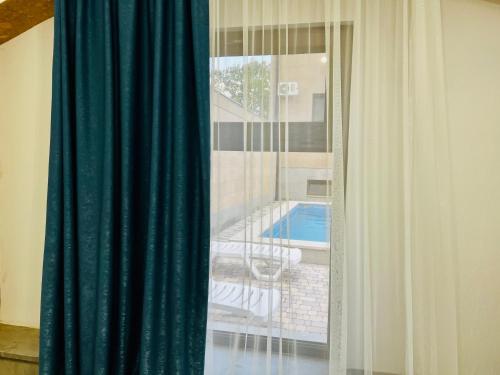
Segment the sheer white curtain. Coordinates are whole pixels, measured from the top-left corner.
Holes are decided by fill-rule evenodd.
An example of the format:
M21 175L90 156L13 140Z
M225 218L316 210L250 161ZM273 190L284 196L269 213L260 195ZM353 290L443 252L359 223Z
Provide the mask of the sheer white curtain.
M458 374L454 257L453 210L449 164L445 88L442 55L440 1L428 0L211 0L212 216L212 256L206 360L206 374L379 374Z
M433 0L412 1L371 0L356 2L354 12L355 26L352 93L346 204L346 270L348 318L347 366L373 371L410 374L458 374L454 263L454 240L444 75L442 50L440 2Z

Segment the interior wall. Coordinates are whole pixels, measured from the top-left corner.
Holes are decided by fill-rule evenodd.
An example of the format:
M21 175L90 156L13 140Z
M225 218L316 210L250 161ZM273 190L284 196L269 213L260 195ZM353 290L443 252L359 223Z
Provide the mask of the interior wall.
M495 4L484 0L445 0L443 11L444 38L450 126L451 148L453 165L458 244L458 256L459 344L461 374L500 375L500 349L498 344L500 335L500 121L500 3Z
M25 33L0 46L0 322L35 327L39 326L39 316L46 196L49 139L53 20L48 20Z

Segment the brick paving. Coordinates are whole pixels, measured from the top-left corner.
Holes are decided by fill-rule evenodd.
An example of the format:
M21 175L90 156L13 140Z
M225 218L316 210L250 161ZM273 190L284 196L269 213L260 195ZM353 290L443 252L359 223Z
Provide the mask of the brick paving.
M240 284L244 282L253 286L263 288L275 288L281 291L281 304L272 315L272 327L268 318L263 321L259 321L249 316L247 317L235 316L221 310L211 310L209 316L209 325L223 324L229 330L236 332L246 332L267 335L271 326L275 337L278 332L284 338L321 342L326 342L328 323L328 299L329 267L325 265L310 264L300 263L289 271L283 273L280 279L274 282L260 281L253 278L241 261L230 259L218 258L212 266L212 276L214 280Z

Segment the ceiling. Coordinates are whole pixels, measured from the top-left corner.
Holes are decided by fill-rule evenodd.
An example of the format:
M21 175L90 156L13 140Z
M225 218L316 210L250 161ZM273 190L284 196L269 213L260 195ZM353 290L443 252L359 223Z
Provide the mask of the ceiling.
M52 17L54 12L54 0L0 0L0 45L42 22ZM479 1L486 1L491 3L500 4L500 0L476 0Z
M0 0L0 45L42 22L52 17L54 5L52 0Z

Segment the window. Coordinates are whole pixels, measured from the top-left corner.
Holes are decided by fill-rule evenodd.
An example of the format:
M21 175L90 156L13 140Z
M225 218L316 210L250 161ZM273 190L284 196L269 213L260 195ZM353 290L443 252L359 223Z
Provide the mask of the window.
M307 183L307 195L313 197L326 197L331 196L331 181L323 180L308 180Z
M325 121L326 113L326 101L325 94L323 93L315 93L313 94L312 117L312 121L315 122L323 122Z
M211 71L212 135L212 258L208 329L213 335L211 342L215 345L237 347L241 344L242 350L250 344L263 349L271 342L273 352L282 343L282 350L325 358L328 354L328 343L330 224L330 208L332 172L332 126L328 118L327 89L331 83L329 79L330 69L326 55L324 27L298 26L288 28L290 45L285 55L284 30L279 28L251 29L246 37L253 42L244 48L248 55L243 55L243 32L237 29L228 29L218 34L220 56L212 59ZM351 26L341 28L344 35L352 32Z

